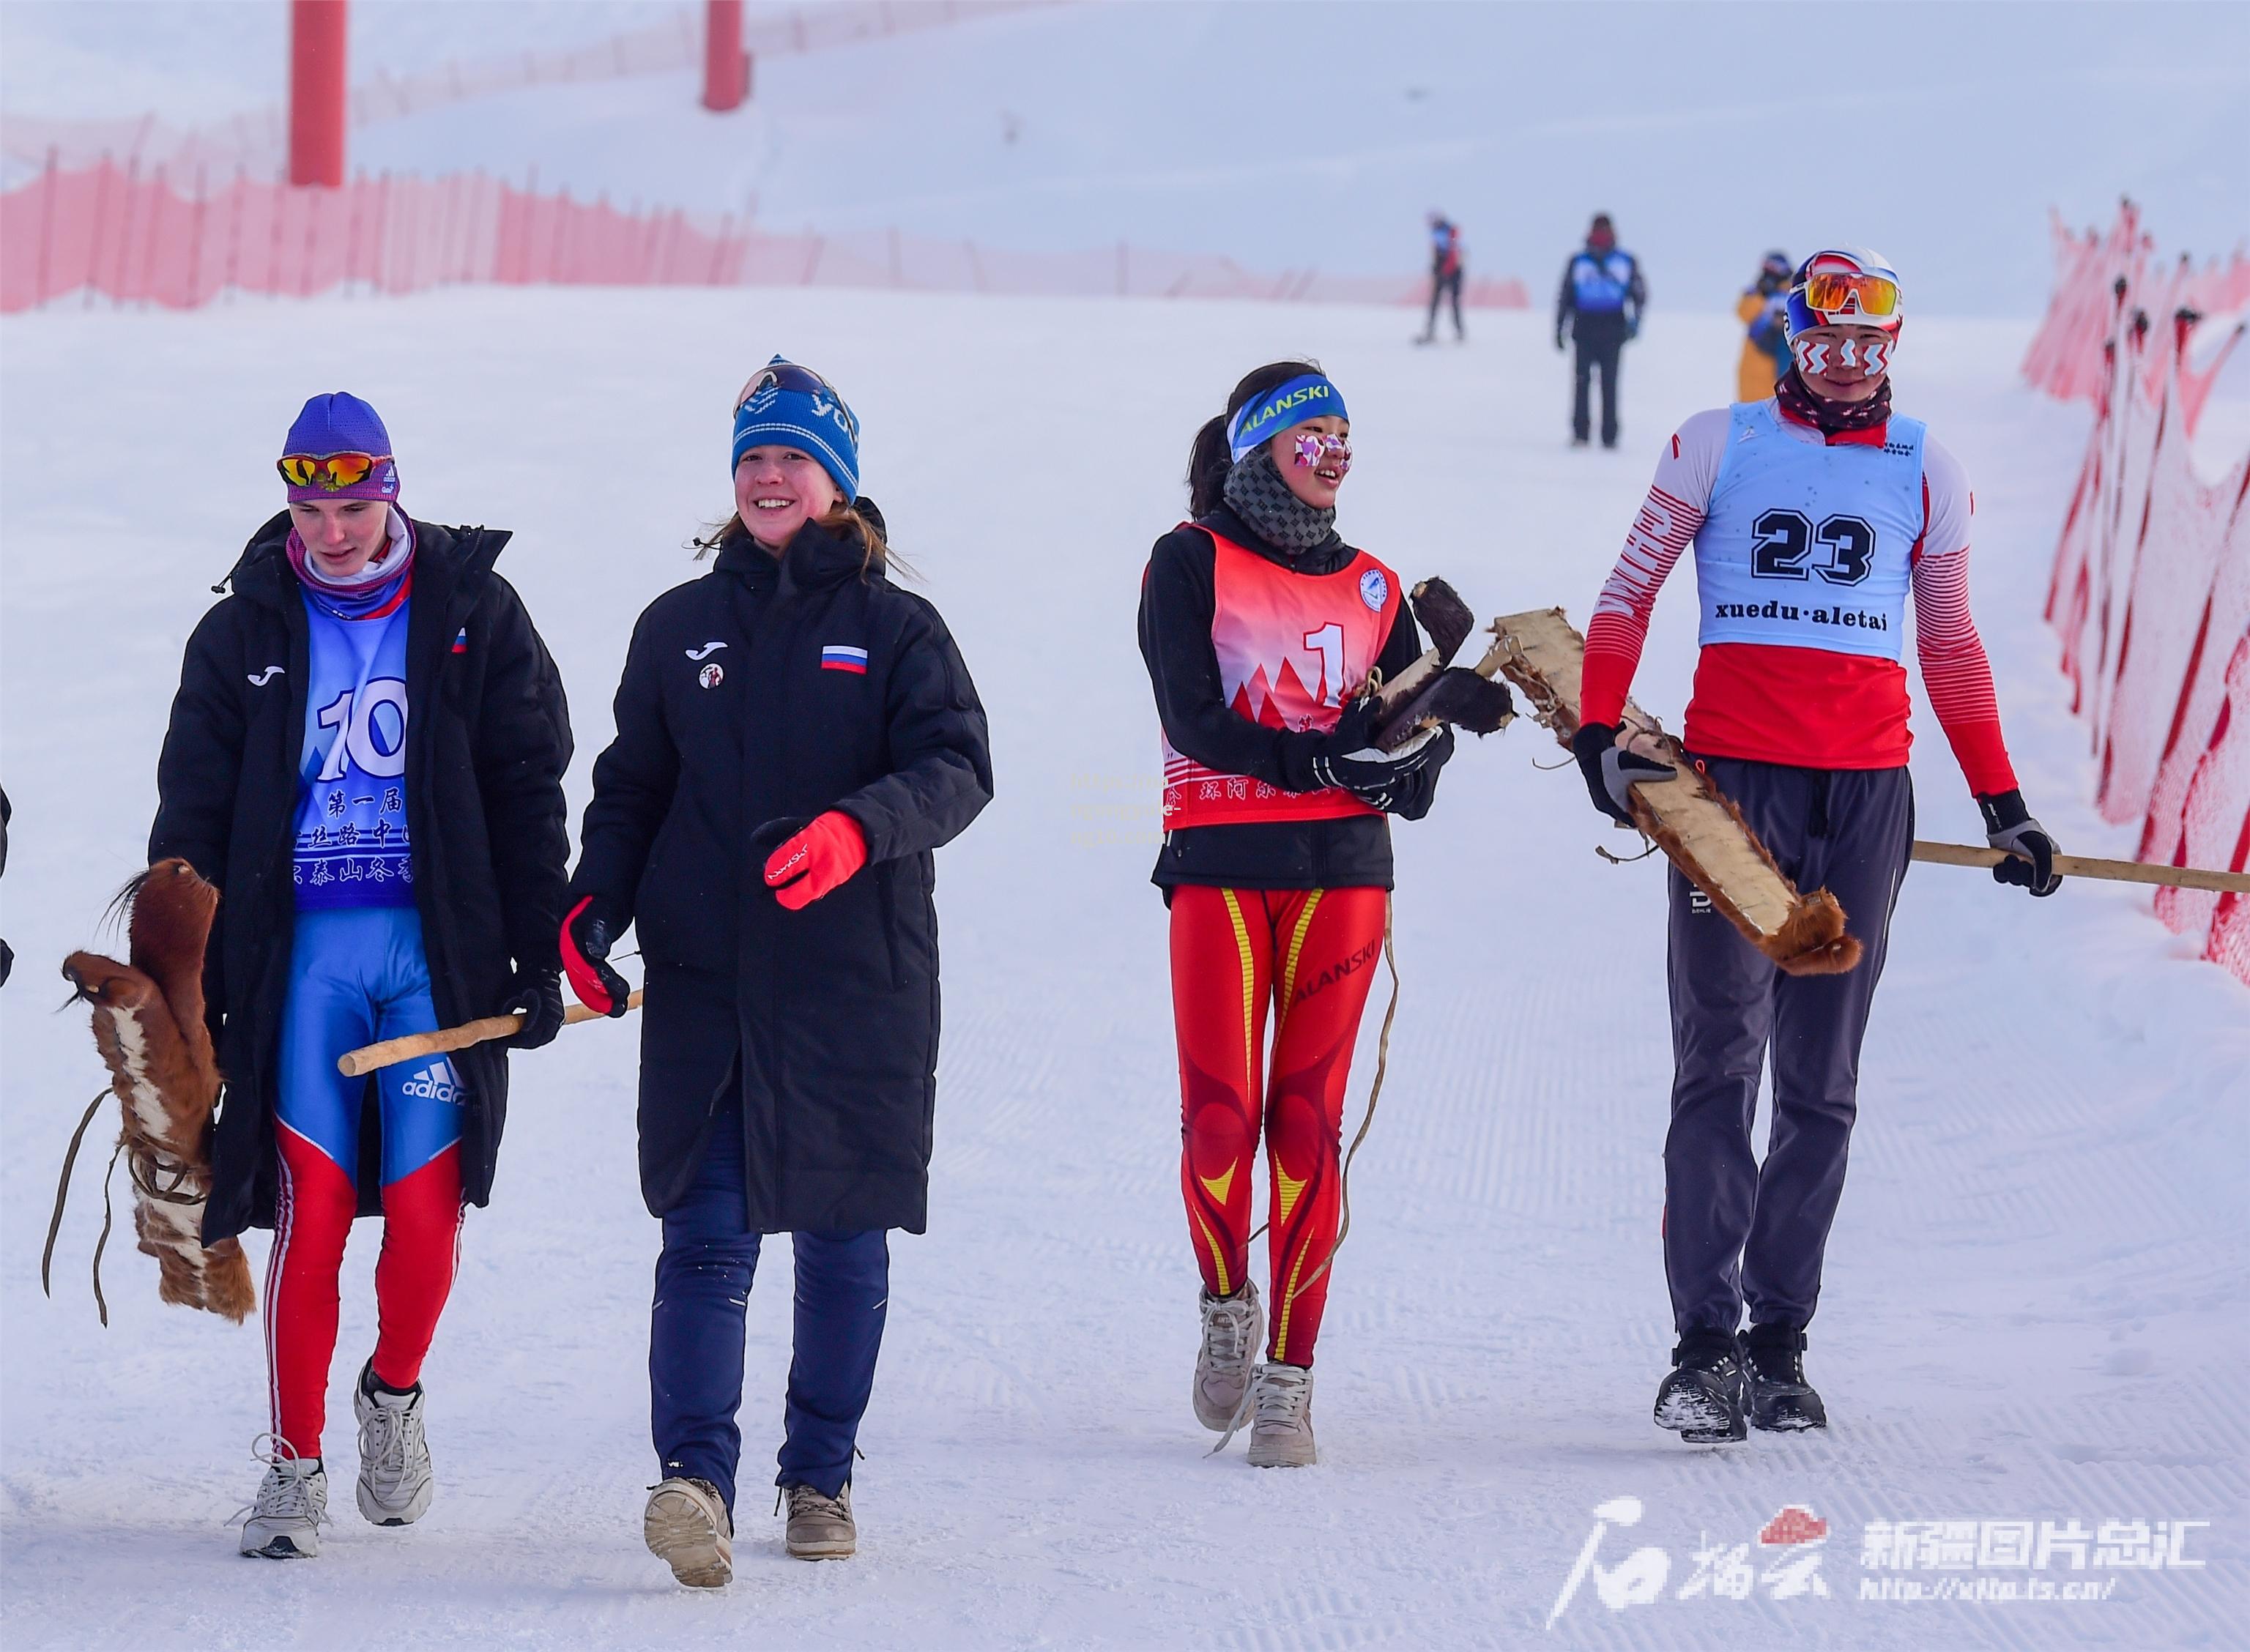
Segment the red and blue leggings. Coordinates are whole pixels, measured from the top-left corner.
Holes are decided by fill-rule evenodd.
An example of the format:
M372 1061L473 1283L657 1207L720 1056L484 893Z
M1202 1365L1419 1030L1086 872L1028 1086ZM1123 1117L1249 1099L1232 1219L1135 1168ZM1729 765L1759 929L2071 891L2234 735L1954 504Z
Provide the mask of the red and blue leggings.
M321 1456L327 1386L339 1326L339 1272L357 1203L357 1167L366 1079L342 1077L336 1058L355 1046L438 1029L418 915L412 907L355 907L302 912L297 916L281 1043L281 1077L275 1119L280 1175L274 1237L266 1284L266 1325L274 1430L307 1460ZM373 1084L379 1098L383 1241L375 1275L380 1329L371 1363L378 1381L401 1390L415 1385L456 1271L461 1214L461 1081L443 1056L382 1069Z
M1330 1275L1322 1270L1336 1241L1340 1208L1340 1140L1344 1094L1359 1023L1383 944L1387 893L1375 887L1266 891L1185 885L1173 889L1170 910L1171 970L1183 1100L1182 1186L1204 1288L1217 1297L1239 1292L1248 1273L1255 1161L1262 1129L1271 1180L1267 1358L1273 1361L1310 1366ZM1263 1072L1268 1011L1274 1021L1269 1082Z

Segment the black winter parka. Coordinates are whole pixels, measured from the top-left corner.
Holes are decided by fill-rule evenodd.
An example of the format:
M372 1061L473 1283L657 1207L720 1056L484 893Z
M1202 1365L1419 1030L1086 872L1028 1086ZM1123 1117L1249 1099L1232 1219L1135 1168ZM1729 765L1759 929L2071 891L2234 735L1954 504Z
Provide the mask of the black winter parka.
M407 654L406 801L418 901L436 1011L446 1026L502 1011L514 968L559 969L557 941L568 858L567 814L561 781L574 749L561 677L515 591L493 570L508 532L417 523ZM226 1084L213 1142L215 1183L203 1226L205 1243L273 1222L276 1182L273 1115L294 919L293 841L309 680L307 624L299 582L285 554L291 519L286 510L259 528L227 577L232 592L210 609L190 637L161 757L149 860L182 856L222 892L204 967L209 1017ZM487 1203L507 1110L506 1047L487 1042L452 1057L466 1088L461 1157L465 1200ZM380 1214L379 1107L363 1107L359 1215Z
M645 974L638 1122L642 1192L652 1215L677 1206L692 1184L713 1118L738 1092L746 1145L748 1226L759 1232L925 1229L939 1020L933 850L962 832L993 795L986 718L959 651L933 605L895 587L852 539L808 525L778 560L738 533L707 574L659 596L638 621L615 703L617 738L597 761L569 900L594 895L637 927ZM855 819L867 839L868 865L802 912L784 910L762 880L763 860L787 834L832 808Z

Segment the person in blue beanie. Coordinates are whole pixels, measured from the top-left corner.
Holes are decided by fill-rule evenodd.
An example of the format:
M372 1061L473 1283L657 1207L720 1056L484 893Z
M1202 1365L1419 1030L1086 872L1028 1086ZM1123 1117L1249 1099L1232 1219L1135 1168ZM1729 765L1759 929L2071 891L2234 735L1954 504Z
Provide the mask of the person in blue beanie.
M717 1588L731 1577L747 1299L765 1234L792 1235L796 1272L794 1341L776 1482L788 1503L787 1552L801 1559L845 1559L857 1548L851 1483L858 1429L870 1400L888 1299L888 1229L925 1230L938 1033L938 960L933 850L967 828L993 792L985 717L965 665L935 608L893 584L882 515L859 492L859 423L842 397L819 375L776 356L735 399L731 454L736 514L707 543L714 568L656 599L637 623L615 702L616 739L597 761L561 946L571 988L590 1008L623 1014L628 989L607 960L628 925L637 927L645 968L638 1118L640 1180L647 1208L664 1222L651 1325L652 1429L660 1476L644 1509L645 1541L685 1585Z
M150 861L181 856L222 891L205 967L209 1012L226 1084L213 1144L214 1181L201 1235L208 1245L256 1224L274 1229L265 1301L273 1413L266 1472L241 1534L241 1552L282 1559L316 1556L328 1501L322 1439L345 1242L355 1215L383 1215L378 1337L354 1385L360 1512L376 1525L402 1526L421 1518L434 1494L420 1373L454 1277L465 1205L488 1202L506 1107L508 1050L543 1045L563 1022L556 944L568 850L562 779L573 749L561 679L520 598L493 569L508 533L418 522L399 509L399 468L385 424L366 401L339 391L310 398L288 432L279 463L288 507L257 531L189 644L160 762ZM524 1017L514 1038L346 1079L336 1063L352 1048L505 1012Z

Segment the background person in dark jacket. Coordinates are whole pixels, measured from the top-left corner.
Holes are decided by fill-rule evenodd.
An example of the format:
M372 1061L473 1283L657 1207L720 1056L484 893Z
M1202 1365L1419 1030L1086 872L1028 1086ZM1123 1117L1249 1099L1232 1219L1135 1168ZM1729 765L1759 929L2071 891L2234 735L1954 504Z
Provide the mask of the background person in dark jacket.
M789 1552L804 1559L843 1558L856 1544L849 1489L856 1431L870 1395L887 1298L887 1229L924 1229L938 1028L938 960L932 850L963 830L992 795L986 720L964 664L935 609L889 582L880 514L858 494L858 424L839 396L814 374L777 358L744 389L733 426L736 515L715 538L715 568L659 598L638 620L615 703L618 738L597 761L562 949L575 990L596 1009L621 1008L625 986L603 960L628 922L637 924L645 970L639 1115L640 1174L647 1207L665 1222L652 1326L652 1425L662 1479L645 1507L646 1541L685 1584L717 1587L729 1578L748 1293L763 1234L792 1233L797 1268L795 1340L778 1483L789 1490Z
M1164 843L1153 879L1166 891L1183 1103L1182 1185L1201 1282L1202 1339L1191 1392L1198 1421L1225 1431L1253 1407L1249 1462L1259 1467L1312 1463L1311 1369L1338 1222L1341 1110L1359 1021L1384 940L1392 868L1386 816L1422 816L1453 740L1442 727L1388 756L1370 747L1373 700L1357 695L1373 669L1395 678L1423 649L1394 572L1336 533L1335 500L1351 459L1342 393L1310 362L1281 361L1252 372L1197 437L1190 461L1192 520L1156 542L1144 580L1138 627L1165 744ZM1273 1182L1267 1361L1256 1366L1261 1304L1248 1277L1253 1181L1261 1132ZM1270 1087L1260 1076L1269 1006L1276 1019Z
M562 1024L556 934L568 857L562 776L573 749L561 680L519 597L491 568L508 533L411 521L396 506L399 478L387 432L370 406L341 392L308 401L283 450L290 507L258 531L190 642L160 762L150 860L182 856L223 891L206 960L207 1002L227 1087L216 1129L206 1244L259 1224L276 1229L266 1293L276 1449L243 1535L242 1551L285 1559L314 1554L328 1490L321 1463L326 1387L338 1325L338 1270L354 1215L384 1214L383 1250L375 1276L382 1332L354 1390L362 1436L358 1505L370 1521L401 1525L420 1516L431 1493L418 1372L452 1279L463 1204L488 1201L507 1098L506 1046L493 1043L349 1081L335 1066L346 1049L509 1010L528 1015L514 1047L544 1044Z
M1593 217L1584 246L1567 263L1558 293L1555 336L1557 351L1563 349L1566 333L1575 346L1572 426L1574 445L1586 445L1591 430L1590 377L1598 372L1601 388L1601 440L1605 448L1614 448L1618 438L1617 383L1622 344L1636 336L1646 293L1636 258L1618 247L1612 221L1606 213Z

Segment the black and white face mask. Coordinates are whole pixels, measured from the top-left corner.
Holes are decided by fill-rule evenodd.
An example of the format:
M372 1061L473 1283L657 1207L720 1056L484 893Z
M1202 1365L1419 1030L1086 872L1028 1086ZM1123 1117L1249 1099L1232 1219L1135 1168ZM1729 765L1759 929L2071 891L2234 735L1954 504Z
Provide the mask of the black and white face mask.
M1229 471L1224 486L1224 499L1244 520L1276 548L1294 552L1307 551L1324 542L1334 532L1335 507L1312 507L1291 491L1275 466L1269 445L1258 448Z

